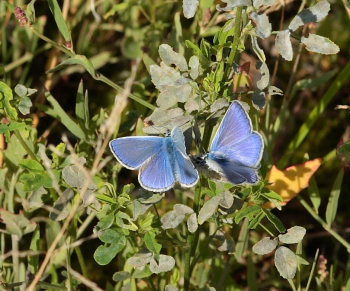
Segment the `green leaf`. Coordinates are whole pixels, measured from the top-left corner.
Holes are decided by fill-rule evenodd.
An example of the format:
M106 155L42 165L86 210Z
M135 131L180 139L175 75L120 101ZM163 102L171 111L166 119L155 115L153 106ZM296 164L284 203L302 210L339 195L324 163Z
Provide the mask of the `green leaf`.
M243 218L247 218L250 220L257 214L261 211L262 208L261 207L257 205L252 205L254 206L249 206L242 209L238 211L235 217L235 223L238 224Z
M39 251L40 249L40 230L38 227L34 232L31 240L29 249L32 251ZM38 271L39 267L39 255L34 255L32 256L28 256L28 261L29 269L32 273L36 273Z
M94 258L97 263L101 265L106 265L111 262L112 259L125 247L126 243L126 237L122 234L112 229L108 229L104 231L103 231L101 235L99 237L101 241L105 242L105 245L102 245L97 248L94 254Z
M269 211L270 210L262 209L264 212L269 221L274 225L277 230L281 233L285 232L286 230L283 224L278 217L273 214Z
M295 226L288 229L286 234L280 234L278 237L280 241L281 242L287 244L295 244L301 242L304 237L306 233L306 229L303 227L299 226Z
M30 159L26 159L20 162L20 166L21 166L26 169L30 171L44 171L45 169L38 161Z
M280 194L277 193L271 190L268 190L268 192L262 192L261 195L269 200L271 199L276 200L282 202L283 202L283 199Z
M326 221L329 226L334 222L337 213L338 203L339 198L341 190L341 186L343 179L344 174L344 170L342 167L338 174L332 188L328 202L326 210Z
M308 192L314 209L318 215L318 210L321 203L321 198L320 194L316 181L314 177L313 176L310 180L310 184L308 188Z
M307 50L311 52L314 52L327 55L332 54L337 54L340 50L338 46L328 38L313 34L310 33L308 37L301 37L301 42L305 45Z
M350 141L347 141L337 149L337 154L344 162L349 163L350 163Z
M185 18L190 19L188 18L193 18L197 10L197 8L199 4L199 0L183 0L183 13Z
M54 18L59 30L67 43L71 41L71 34L70 30L67 25L62 14L62 12L58 3L57 0L48 0L49 7L54 17Z
M5 83L1 81L0 82L0 110L2 107L5 111L6 115L7 115L12 119L16 119L18 118L18 114L15 108L11 105L10 101L13 100L13 94L11 88Z
M79 120L83 122L85 119L85 112L84 99L83 84L83 80L81 79L80 83L79 81L79 86L77 91L76 98L75 112L76 116Z
M161 254L161 255L158 256L158 263L155 258L151 258L150 265L150 269L153 273L158 274L163 272L167 272L171 270L172 270L175 265L175 260L173 257Z
M218 207L221 199L222 198L218 196L214 196L214 197L205 202L203 206L200 210L198 214L198 224L202 224L207 220L214 214Z
M174 51L172 47L167 44L161 44L159 47L159 55L161 59L165 64L169 66L174 65L181 71L187 71L188 69L187 62L184 56Z
M248 228L250 229L254 229L260 224L261 220L265 217L265 214L262 210L259 214L254 216L249 222Z
M162 247L162 245L157 242L155 238L155 233L151 232L147 232L144 237L145 244L148 249L149 250L154 253L157 254L159 254Z
M49 115L57 119L73 134L77 137L83 140L86 140L86 136L84 132L78 124L65 112L53 96L48 92L45 95L47 99L52 106L52 108L44 108L44 111Z
M11 233L12 234L16 235L20 238L23 235L34 231L37 225L36 223L32 222L25 217L22 213L18 214L15 214L8 211L4 209L0 209L0 218L2 221L6 226L7 231Z
M47 172L40 172L36 173L24 173L20 176L19 180L24 184L24 190L27 191L35 191L39 189L41 187L52 188L52 180L50 176Z
M32 106L32 102L30 98L25 96L26 97L21 98L19 103L18 106L18 110L24 115L26 115L30 113L30 109Z
M265 237L255 244L253 245L252 250L255 253L260 255L264 255L270 253L277 247L278 243L277 239L272 239L269 237Z
M96 79L97 78L97 74L93 65L90 60L85 57L87 56L81 55L74 55L74 56L67 59L62 62L54 68L48 71L48 73L50 73L55 72L64 68L67 66L72 65L79 65L83 66L88 73L94 78Z
M112 281L118 282L123 281L130 278L131 276L132 275L128 272L124 271L121 271L114 273L112 279L114 280Z
M275 43L276 50L282 57L284 59L288 61L291 61L293 58L293 51L292 44L290 38L290 32L289 30L285 30L283 31L279 31L276 36Z
M297 257L294 252L293 252L289 249L283 246L281 246L276 250L275 255L275 265L280 275L281 276L286 279L293 279L295 275L297 268Z

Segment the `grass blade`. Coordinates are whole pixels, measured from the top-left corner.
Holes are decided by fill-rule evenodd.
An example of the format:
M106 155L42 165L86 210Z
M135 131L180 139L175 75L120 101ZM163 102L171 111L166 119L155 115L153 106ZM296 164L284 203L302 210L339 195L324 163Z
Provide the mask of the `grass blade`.
M340 197L341 186L343 179L344 174L344 170L342 167L338 174L332 188L327 206L326 211L326 221L329 226L334 222L336 216L338 205L339 195Z
M49 7L54 17L59 30L64 38L66 42L71 42L71 34L70 30L67 25L62 14L62 12L58 3L57 0L48 0Z

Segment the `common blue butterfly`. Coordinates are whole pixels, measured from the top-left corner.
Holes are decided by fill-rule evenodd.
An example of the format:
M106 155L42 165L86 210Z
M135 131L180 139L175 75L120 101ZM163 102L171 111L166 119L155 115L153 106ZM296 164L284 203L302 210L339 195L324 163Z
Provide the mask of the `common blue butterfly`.
M180 128L175 127L169 136L164 137L150 136L135 136L118 138L110 141L109 145L112 152L118 161L125 167L132 170L139 169L138 179L140 184L144 189L155 192L162 192L174 187L175 183L179 182L182 187L192 187L198 182L199 176L196 170L186 152L184 136Z
M252 129L251 119L239 101L233 101L226 113L212 142L209 153L195 160L197 164L204 166L210 171L218 174L223 178L234 184L241 184L245 183L254 184L259 181L259 176L257 171L262 157L264 145L263 140L260 134Z

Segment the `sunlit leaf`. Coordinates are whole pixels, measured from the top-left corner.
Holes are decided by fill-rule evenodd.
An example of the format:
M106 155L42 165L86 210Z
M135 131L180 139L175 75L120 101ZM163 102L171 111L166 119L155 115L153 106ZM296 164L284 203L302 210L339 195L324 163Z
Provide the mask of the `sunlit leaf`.
M194 80L197 78L200 72L200 67L199 58L196 56L192 56L189 61L190 73L191 78Z
M170 285L166 285L164 290L167 291L179 291L179 290L176 286Z
M130 265L135 268L141 268L148 264L151 260L152 258L152 253L139 253L127 259L126 263Z
M304 189L308 187L310 179L320 166L323 160L319 159L313 159L315 160L308 161L302 164L296 165L289 167L284 170L280 170L275 166L273 166L267 176L268 182L272 183L266 187L281 195L283 199L285 204L296 196ZM273 204L267 204L266 207L273 207Z
M183 11L185 18L189 18L187 19L194 17L195 14L197 10L197 8L199 4L199 0L183 0Z
M272 239L269 237L265 237L255 244L254 244L252 248L253 252L260 255L264 255L270 253L276 248L278 244L277 239Z
M290 32L289 30L285 30L283 31L279 31L276 36L275 42L275 46L277 51L285 60L290 61L293 59L293 51L292 44L290 38Z
M295 244L301 242L304 237L306 233L306 229L303 227L299 226L295 226L290 228L289 228L285 234L281 234L277 237L279 238L280 242L288 244Z
M291 22L288 27L290 31L294 31L300 27L301 26L311 22L318 22L325 18L328 14L330 10L330 5L328 1L322 0L315 4L315 5L303 10L295 16Z
M167 272L171 270L172 270L175 265L175 261L173 257L161 254L160 256L159 254L158 263L155 258L152 258L150 262L150 269L153 273L158 274L162 272Z
M264 5L265 6L270 6L274 5L277 1L278 0L253 0L253 4L255 8L259 8L259 7Z
M265 89L269 84L270 79L270 75L269 70L266 64L267 63L257 62L256 65L256 69L258 70L259 74L257 81L256 79L256 84L258 89L261 90Z
M121 271L114 273L112 279L114 280L112 281L118 282L123 281L130 278L131 276L132 275L128 272L124 271Z
M267 15L265 14L259 14L254 12L250 14L256 25L256 31L258 36L262 38L266 38L270 36L271 34L272 27L271 23L270 23Z
M180 54L174 51L172 47L167 44L161 44L159 47L159 55L162 60L165 64L169 66L174 65L180 69L180 71L187 71L188 69L187 63L186 60L183 55Z
M295 275L297 268L297 258L294 252L293 252L289 249L283 246L281 246L276 250L275 255L275 265L280 275L281 276L286 279L293 279Z
M219 202L219 206L227 209L231 207L233 205L234 199L234 198L232 194L228 192L225 192L219 195L220 199Z
M196 213L193 213L188 217L187 222L187 226L190 233L194 233L198 228L198 224L197 217Z
M200 210L198 214L198 224L202 224L207 220L214 214L218 207L220 202L221 198L220 196L215 196L213 197L204 203L203 207Z
M162 245L158 243L155 237L155 233L151 232L147 232L144 237L145 244L148 250L149 250L154 253L159 254L162 247Z
M192 214L194 212L193 209L183 204L175 204L174 207L174 212L175 210L178 214L183 215Z
M163 215L161 219L162 227L164 229L170 229L175 228L181 223L182 223L185 218L185 216L184 214L180 214L177 212L173 210L172 210Z
M337 54L340 50L338 46L328 38L313 34L310 33L308 37L303 37L301 38L301 42L305 45L307 50L311 52L314 52L328 55L329 54Z
M243 6L248 6L252 5L252 4L251 0L222 0L221 2L228 4L225 6L227 7L221 8L220 7L217 9L224 11L228 11L232 10L236 7Z

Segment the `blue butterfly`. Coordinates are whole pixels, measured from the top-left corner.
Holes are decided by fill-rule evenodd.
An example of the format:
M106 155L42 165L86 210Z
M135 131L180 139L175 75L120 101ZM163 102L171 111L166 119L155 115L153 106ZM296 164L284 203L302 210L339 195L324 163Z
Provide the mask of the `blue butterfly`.
M164 137L150 136L135 136L118 138L113 140L109 143L111 151L119 162L125 167L132 170L139 169L138 179L140 184L144 189L155 192L162 192L171 189L178 181L182 187L192 187L198 182L199 176L196 170L186 152L184 136L180 128L175 127L168 136Z
M211 144L209 153L201 157L201 161L197 160L197 164L201 162L205 164L208 170L218 174L226 180L234 184L241 184L245 183L254 184L258 182L260 178L257 171L259 167L263 152L264 145L261 135L257 132L252 130L252 124L249 116L239 101L234 101L227 111Z

